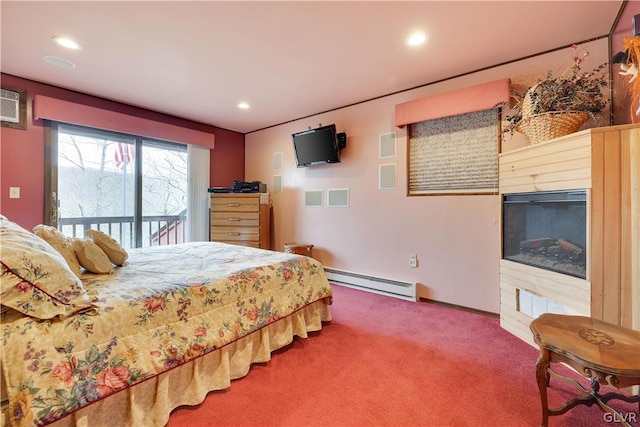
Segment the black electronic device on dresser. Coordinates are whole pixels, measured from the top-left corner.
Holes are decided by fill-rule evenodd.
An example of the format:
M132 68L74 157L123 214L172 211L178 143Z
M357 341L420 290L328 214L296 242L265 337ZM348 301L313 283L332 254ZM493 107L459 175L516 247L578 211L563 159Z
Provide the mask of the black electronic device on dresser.
M232 187L212 187L208 189L208 193L266 193L267 191L266 185L260 181L246 181L234 180L232 183Z
M264 184L259 181L245 181L233 180L232 192L237 193L261 193L266 192L266 184Z
M209 193L231 193L232 191L232 187L210 187L208 190Z

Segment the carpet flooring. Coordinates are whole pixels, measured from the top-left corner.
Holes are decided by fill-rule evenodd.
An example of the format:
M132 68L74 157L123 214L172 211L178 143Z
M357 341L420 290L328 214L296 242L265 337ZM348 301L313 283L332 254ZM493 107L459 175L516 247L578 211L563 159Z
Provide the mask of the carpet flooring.
M331 310L333 320L325 324L323 329L306 339L295 339L291 345L274 353L269 363L253 365L247 376L233 382L227 390L209 393L204 402L198 406L177 408L169 419L168 427L231 426L452 426L495 427L539 426L541 419L539 394L535 378L535 367L538 351L501 328L497 318L425 302L416 303L334 285L334 298ZM549 427L614 426L597 407L580 406L563 415L550 418ZM552 379L548 398L555 407L574 395L570 386ZM624 412L638 411L638 406L616 401L613 405Z

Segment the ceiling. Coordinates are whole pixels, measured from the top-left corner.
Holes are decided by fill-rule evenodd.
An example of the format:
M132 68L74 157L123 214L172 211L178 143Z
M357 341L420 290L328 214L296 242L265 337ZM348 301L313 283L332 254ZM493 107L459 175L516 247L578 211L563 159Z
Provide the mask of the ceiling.
M239 132L246 133L532 55L609 34L622 5L623 1L317 1L187 1L66 1L1 1L1 72ZM52 43L52 36L68 36L82 45L82 50L71 51ZM425 31L429 39L423 46L409 48L404 41L415 30ZM74 63L75 69L62 69L44 61L43 56L55 56ZM250 109L238 109L238 102L250 103Z

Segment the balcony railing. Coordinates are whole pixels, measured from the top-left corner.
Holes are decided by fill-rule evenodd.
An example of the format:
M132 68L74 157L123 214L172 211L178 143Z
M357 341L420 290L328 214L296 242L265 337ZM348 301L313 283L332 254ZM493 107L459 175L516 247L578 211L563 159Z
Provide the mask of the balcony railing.
M72 237L85 238L85 232L90 229L99 230L107 234L116 240L125 248L136 248L134 221L134 216L117 216L113 217L93 217L59 218L58 227L65 236ZM178 215L142 216L142 247L174 244L184 242L186 222L186 211Z

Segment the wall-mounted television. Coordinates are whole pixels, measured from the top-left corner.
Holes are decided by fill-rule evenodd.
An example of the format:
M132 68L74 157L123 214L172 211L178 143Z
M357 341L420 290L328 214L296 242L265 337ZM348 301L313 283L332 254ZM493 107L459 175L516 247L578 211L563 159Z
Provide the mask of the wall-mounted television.
M306 167L340 162L340 149L335 124L324 126L292 134L295 158L297 167Z

